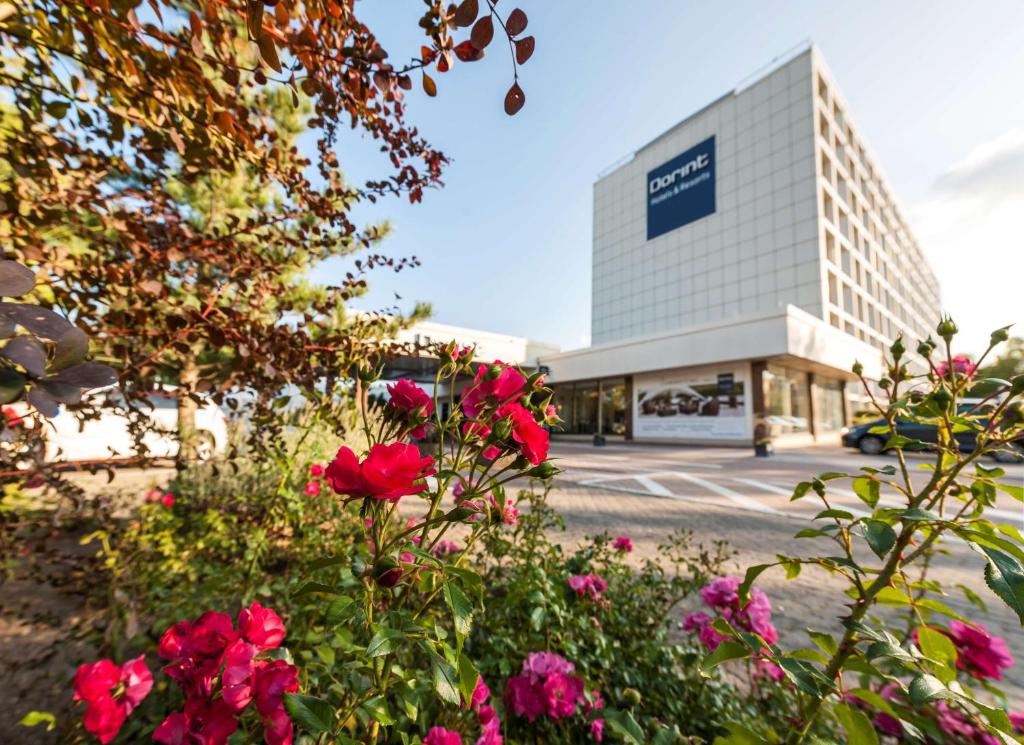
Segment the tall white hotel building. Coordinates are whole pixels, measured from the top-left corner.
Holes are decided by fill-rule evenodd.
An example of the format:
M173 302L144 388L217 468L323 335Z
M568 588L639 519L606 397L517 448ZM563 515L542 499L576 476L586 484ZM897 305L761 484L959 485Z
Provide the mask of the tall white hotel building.
M548 370L567 433L620 435L631 439L750 444L756 422L766 420L776 438L834 440L863 393L849 369L859 359L870 377L880 376L881 350L901 333L912 342L929 334L940 317L939 286L820 53L810 46L683 120L600 176L593 189L592 347L540 356L534 363Z

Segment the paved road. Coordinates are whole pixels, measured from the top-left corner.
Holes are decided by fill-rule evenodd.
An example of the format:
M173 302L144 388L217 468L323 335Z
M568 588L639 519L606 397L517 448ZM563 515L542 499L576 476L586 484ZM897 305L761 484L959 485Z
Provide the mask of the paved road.
M683 448L662 446L612 445L597 449L588 443L562 441L554 443L553 454L565 472L561 477L563 483L717 506L735 510L809 519L822 509L820 500L808 498L794 502L789 501L796 483L828 470L857 474L862 466L880 468L898 465L894 456L866 456L834 446L822 446L780 451L769 458L756 458L749 450L732 448ZM828 494L831 505L859 515L867 514L864 503L852 492L849 480L828 482ZM996 506L987 513L994 522L1011 524L1024 530L1024 504L1000 492ZM922 467L931 461L926 457L914 455L909 462L914 483L923 483L931 474ZM1024 485L1024 464L1003 466L1009 482ZM881 504L898 507L895 492L888 494L883 490ZM999 465L990 461L983 463L987 468Z
M637 548L629 559L635 563L658 558L657 547L674 529L691 529L696 540L708 544L715 539L726 539L737 556L724 570L740 576L748 565L773 561L777 553L797 556L823 553L831 544L819 540L795 540L793 536L817 510L819 503L811 500L789 503L793 484L828 470L854 472L862 465L883 466L897 461L887 456L870 458L834 447L817 447L783 451L765 460L739 449L617 445L597 449L587 443L555 442L552 453L566 473L559 477L549 501L564 517L567 530L558 539L569 551L595 533L630 534ZM1024 709L1024 633L1014 614L983 585L983 559L962 545L953 545L949 555L936 556L928 577L940 580L950 593L942 600L957 612L982 623L1007 640L1017 664L1005 674L1004 687L1014 710ZM837 618L847 600L841 580L811 566L790 582L778 569L764 573L757 582L770 596L783 648L809 646L804 630L808 628L840 634ZM1009 498L999 498L996 518L1021 526L1024 521L1024 505ZM967 602L956 585L968 586L983 597L990 611L984 615ZM851 509L865 506L845 486L834 495L833 506ZM1009 467L1007 476L1019 484L1024 482L1024 466ZM696 602L676 610L677 618L696 608ZM926 461L914 459L915 473L926 478L927 471L915 468ZM860 558L869 563L878 562L867 550Z

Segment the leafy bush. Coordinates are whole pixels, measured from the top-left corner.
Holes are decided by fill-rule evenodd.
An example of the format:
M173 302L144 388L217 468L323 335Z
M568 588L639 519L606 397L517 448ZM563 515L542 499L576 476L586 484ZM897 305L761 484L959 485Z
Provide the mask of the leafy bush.
M1024 486L1006 482L1004 469L982 466L981 457L1001 453L1015 455L1024 436L1020 412L1024 375L1010 380L976 380L976 364L951 351L957 327L947 318L936 329L941 342L923 341L916 350L927 366L915 374L901 338L894 342L875 407L886 422L877 429L898 462L883 468L863 467L859 474L827 473L797 485L793 499L816 498L823 504L814 527L799 531L797 538L825 538L836 545L829 553L809 556L778 555L776 563L750 567L734 588L736 609L749 609L752 583L769 567L782 567L791 579L807 564L820 566L846 583L851 604L837 612L845 629L839 638L813 629L808 632L814 646L784 653L766 631L721 613L708 627L722 638L704 664L714 665L732 659L762 659L777 667L791 687L779 716L753 725L734 722L724 743L799 743L815 740L819 731L842 732L846 742L878 744L880 735L908 742L995 744L1015 741L1013 733L1024 731L1024 716L1010 713L1005 695L993 683L1011 661L1004 641L990 636L984 626L955 612L942 599L947 591L928 571L931 557L951 539L965 544L985 559L984 584L1024 622L1024 538L1014 524L995 524L985 515L999 492L1024 502ZM847 480L870 512L837 509L828 501L832 485ZM935 455L920 478L914 479L905 451L931 451ZM936 443L908 437L906 424L935 428ZM996 389L975 405L962 405L976 385ZM990 346L980 361L1009 336L1005 328L993 333ZM904 609L896 624L879 610L886 607ZM963 588L968 600L981 603L974 591ZM973 448L961 444L968 434Z
M692 535L678 531L659 550L659 561L646 560L636 572L624 558L632 547L627 537L598 536L566 556L550 535L562 526L561 519L546 503L546 492L523 492L519 501L520 523L511 530L488 534L475 563L487 589L483 614L478 615L468 647L479 661L483 678L493 685L516 674L527 652L550 651L565 656L599 693L606 707L602 713L611 734L632 741L674 742L678 730L711 740L727 719L745 714L733 687L702 676L698 664L701 655L693 645L674 643L672 609L716 575L729 554L721 541L708 548L692 545ZM528 743L538 736L545 742L589 742L589 732L579 722L574 729L560 722L542 720L532 725L520 716L506 719L508 738Z

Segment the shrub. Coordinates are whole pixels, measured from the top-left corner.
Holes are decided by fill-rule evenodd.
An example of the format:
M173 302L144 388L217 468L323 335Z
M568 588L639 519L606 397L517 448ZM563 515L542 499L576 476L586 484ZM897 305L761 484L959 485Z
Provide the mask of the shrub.
M999 492L1024 501L1024 487L1006 481L1003 468L987 468L979 459L991 454L1017 455L1024 432L1020 410L1024 378L983 382L996 390L976 405L961 403L976 384L975 371L992 349L1007 338L1006 328L993 333L990 346L977 365L951 351L956 326L947 318L936 329L941 342L923 341L916 350L927 367L915 373L901 338L894 342L874 406L885 422L877 428L898 463L881 468L863 467L858 474L827 473L797 485L793 499L818 498L824 508L815 518L816 526L799 531L797 538L823 538L836 544L830 553L807 556L778 555L776 563L749 567L742 582L731 584L733 609L747 615L721 613L706 626L717 640L704 665L713 666L731 659L761 659L779 667L790 687L778 716L754 724L732 723L726 743L768 742L794 745L826 735L853 743L879 743L879 734L900 740L954 743L1011 743L1022 722L1010 718L1006 696L992 683L1011 662L1004 641L990 637L984 626L955 612L942 599L946 589L928 573L929 559L949 541L963 542L985 559L984 584L1024 622L1024 538L1015 525L994 523L985 515ZM783 567L791 579L807 564L820 566L846 583L851 604L838 613L845 631L839 637L809 629L813 647L784 652L775 644L774 629L750 623L749 610L758 602L750 587L769 567ZM828 501L833 484L848 480L870 513L838 509ZM921 478L913 479L905 451L930 451L934 455ZM912 438L907 425L927 425L937 434L935 443ZM902 618L893 619L878 612L883 607L902 609ZM962 588L968 600L985 607L971 588Z

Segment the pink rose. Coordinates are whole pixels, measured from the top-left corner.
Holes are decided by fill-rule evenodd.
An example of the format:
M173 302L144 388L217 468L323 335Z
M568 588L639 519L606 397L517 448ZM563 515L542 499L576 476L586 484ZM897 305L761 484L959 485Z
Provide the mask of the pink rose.
M633 543L630 537L623 535L614 538L612 545L613 549L625 553L629 553L633 551Z

